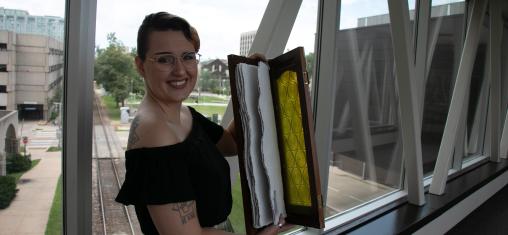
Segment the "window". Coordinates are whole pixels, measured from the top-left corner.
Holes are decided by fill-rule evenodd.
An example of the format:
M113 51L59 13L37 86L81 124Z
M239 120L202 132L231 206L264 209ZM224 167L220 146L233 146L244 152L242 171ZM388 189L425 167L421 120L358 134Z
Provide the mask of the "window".
M0 72L7 72L7 65L5 64L0 64Z
M402 187L402 153L398 112L398 103L395 86L394 63L390 26L390 18L388 14L388 5L386 1L341 3L340 26L336 36L336 43L335 110L333 114L332 145L332 158L329 165L328 192L326 214L328 216L339 214L366 203L374 199L398 190Z
M4 85L0 85L0 93L7 93L7 89L5 88L8 86Z
M489 96L489 79L487 59L488 54L489 28L489 17L486 13L484 17L484 23L481 30L480 40L477 49L476 57L471 77L471 82L469 94L469 100L466 111L467 116L465 127L466 131L464 139L466 148L466 151L463 153L464 161L467 161L482 154L484 149L484 139L485 141Z
M95 41L99 48L106 51L109 45L106 37L107 33L115 33L116 38L127 49L123 52L128 55L132 48L136 48L136 38L137 28L147 14L164 10L183 17L198 30L201 42L201 66L206 67L199 74L199 80L194 91L188 99L184 101L184 105L191 106L212 120L218 122L222 121L229 99L229 80L222 79L219 72L227 68L216 63L208 64L216 59L227 59L227 54L238 54L238 47L241 33L257 29L261 20L268 1L254 1L248 2L226 1L221 4L215 2L209 4L205 2L187 1L181 4L161 5L157 1L151 0L141 5L134 1L127 2L120 7L112 1L102 0L97 0L96 37ZM135 71L130 78L134 83L127 83L126 90L132 90L122 105L130 109L130 114L122 111L117 107L112 92L101 92L101 98L96 100L97 104L102 101L114 116L110 116L111 123L103 127L95 107L94 139L93 165L93 194L92 203L93 225L92 232L97 233L103 233L104 221L113 220L117 221L115 225L107 224L107 233L131 233L131 228L120 203L112 203L119 189L112 173L112 164L117 168L120 182L123 182L124 170L124 150L126 146L130 127L129 120L122 120L122 116L129 118L133 117L143 96L139 91L144 90L142 81ZM240 234L245 233L241 190L235 160L228 159L234 173L232 177L233 205L232 212L229 217L236 232ZM126 211L131 215L132 228L135 233L140 233L138 222L135 218L133 207L129 207ZM106 204L104 218L100 208L100 191L102 191L102 200L111 204ZM208 12L214 12L215 17L211 20L203 16L203 8ZM216 28L217 22L229 22L231 27L225 28ZM99 76L96 76L97 88L107 88ZM110 14L113 8L126 14ZM110 152L107 147L106 140L113 146ZM115 210L124 214L113 214ZM115 157L113 162L108 156ZM136 84L137 78L141 82ZM106 25L100 22L109 22ZM216 76L211 72L217 72Z
M445 125L458 68L462 51L465 29L465 1L448 4L439 3L440 1L432 1L431 16L428 40L428 52L432 59L427 64L428 69L424 89L424 98L422 122L422 158L424 175L429 175L433 173Z

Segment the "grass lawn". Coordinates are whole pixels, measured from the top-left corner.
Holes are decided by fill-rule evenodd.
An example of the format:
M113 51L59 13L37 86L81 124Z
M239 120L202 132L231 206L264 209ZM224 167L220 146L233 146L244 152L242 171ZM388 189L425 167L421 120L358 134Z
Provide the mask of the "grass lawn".
M118 107L117 106L115 101L113 97L108 95L104 95L106 96L102 96L102 101L104 105L105 105L108 112L108 117L109 115L110 120L114 120L119 121L120 119L120 108Z
M61 234L63 226L62 223L62 176L60 175L57 185L50 212L46 228L45 234L48 235Z
M199 101L198 103L227 103L229 100L229 98L225 97L225 98L214 96L209 96L203 95L199 97ZM198 97L193 96L186 99L184 102L187 102L196 103L196 100L198 100Z
M15 177L16 181L17 182L18 182L21 176L25 173L27 172L25 171L21 172L19 172L10 174L8 175ZM37 160L32 160L31 162L31 166L29 170L36 166L40 161L40 159L35 159Z
M200 105L197 103L195 103L196 98L190 97L183 102L187 103L205 116L210 117L214 114L218 114L221 116L223 115L226 109L226 105L222 106L216 106ZM114 120L119 121L120 119L120 112L119 107L116 107L116 104L112 96L106 95L102 96L102 100L106 107L110 120ZM228 104L228 98L223 98L215 96L202 96L198 99L200 103L209 103ZM131 102L128 106L132 109L137 109L138 105L139 105L139 101Z
M215 106L197 105L188 105L194 108L199 112L205 116L207 117L211 117L214 114L218 114L221 116L223 116L226 109L226 106Z
M232 209L231 213L229 216L230 221L233 227L236 234L245 234L244 212L243 207L242 194L241 187L240 178L238 177L235 183L232 187L233 206Z

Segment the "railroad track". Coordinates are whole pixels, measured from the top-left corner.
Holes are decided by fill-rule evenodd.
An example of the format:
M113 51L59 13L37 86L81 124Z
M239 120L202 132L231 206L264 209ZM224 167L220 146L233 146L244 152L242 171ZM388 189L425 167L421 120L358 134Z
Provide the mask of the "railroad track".
M118 138L114 132L104 111L101 105L100 99L96 96L94 100L94 117L93 146L94 148L92 165L93 183L93 209L93 234L141 234L140 228L136 218L134 208L131 206L127 207L114 201L115 198L124 179L125 171L125 164L123 150L118 142Z

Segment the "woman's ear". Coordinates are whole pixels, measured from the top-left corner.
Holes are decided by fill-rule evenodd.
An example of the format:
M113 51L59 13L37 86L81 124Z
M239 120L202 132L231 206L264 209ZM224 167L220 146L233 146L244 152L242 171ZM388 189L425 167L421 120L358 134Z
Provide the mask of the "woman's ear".
M135 57L135 62L136 68L141 77L143 77L144 79L145 75L144 64L140 57L138 56Z

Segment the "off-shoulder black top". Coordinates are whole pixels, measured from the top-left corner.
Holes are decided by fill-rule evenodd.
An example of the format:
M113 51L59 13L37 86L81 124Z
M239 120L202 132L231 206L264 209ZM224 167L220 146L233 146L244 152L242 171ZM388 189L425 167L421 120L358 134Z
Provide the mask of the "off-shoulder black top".
M200 225L204 227L210 227L224 221L231 211L232 203L229 167L227 162L216 146L224 131L222 127L209 120L189 106L192 116L192 128L187 138L182 142L172 145L147 148L132 149L125 152L126 162L126 173L125 180L115 200L126 205L134 205L143 234L158 234L147 209L146 205L182 202L195 200Z

